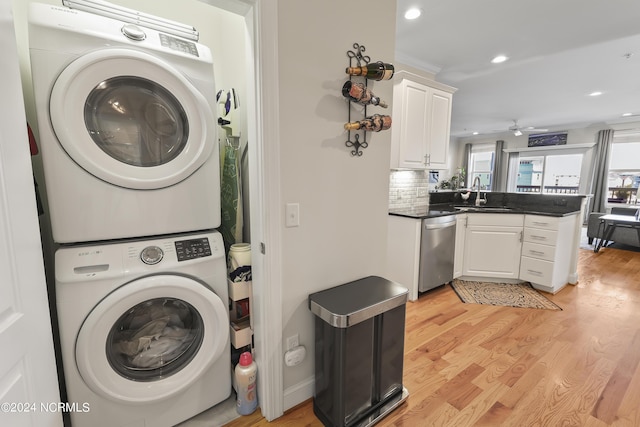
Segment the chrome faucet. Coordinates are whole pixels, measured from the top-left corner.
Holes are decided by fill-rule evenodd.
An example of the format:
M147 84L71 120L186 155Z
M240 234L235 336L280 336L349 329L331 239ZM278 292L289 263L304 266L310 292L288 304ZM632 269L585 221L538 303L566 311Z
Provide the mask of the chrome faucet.
M480 177L478 174L474 179L473 183L472 188L476 186L477 184L477 192L475 202L475 206L482 206L480 205L487 203L486 194L485 192L485 198L483 199L481 198L480 191L481 188Z

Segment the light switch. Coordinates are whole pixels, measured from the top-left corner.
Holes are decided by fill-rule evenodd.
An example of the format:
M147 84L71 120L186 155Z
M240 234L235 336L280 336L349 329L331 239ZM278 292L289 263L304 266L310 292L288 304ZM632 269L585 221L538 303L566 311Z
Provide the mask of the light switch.
M285 216L286 216L285 223L286 227L297 227L300 225L299 212L299 203L286 203Z

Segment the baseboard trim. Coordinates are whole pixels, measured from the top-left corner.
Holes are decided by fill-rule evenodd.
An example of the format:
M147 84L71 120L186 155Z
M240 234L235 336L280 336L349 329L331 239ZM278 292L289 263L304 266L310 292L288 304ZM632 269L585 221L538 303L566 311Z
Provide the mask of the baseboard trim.
M313 397L314 394L315 378L311 377L306 380L295 385L287 388L284 392L284 411L288 410Z

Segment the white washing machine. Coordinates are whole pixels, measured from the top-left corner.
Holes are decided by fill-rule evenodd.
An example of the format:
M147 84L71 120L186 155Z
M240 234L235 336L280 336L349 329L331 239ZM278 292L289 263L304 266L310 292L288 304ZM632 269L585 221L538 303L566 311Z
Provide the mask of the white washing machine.
M29 18L29 39L32 75L41 150L53 237L59 244L158 235L216 228L220 225L220 183L213 65L210 49L184 37L67 7L31 3Z
M231 392L231 371L227 282L223 242L220 234L214 231L209 233L180 235L152 240L136 240L101 245L65 247L57 250L55 260L57 306L62 358L73 427L172 426L201 412L228 398Z

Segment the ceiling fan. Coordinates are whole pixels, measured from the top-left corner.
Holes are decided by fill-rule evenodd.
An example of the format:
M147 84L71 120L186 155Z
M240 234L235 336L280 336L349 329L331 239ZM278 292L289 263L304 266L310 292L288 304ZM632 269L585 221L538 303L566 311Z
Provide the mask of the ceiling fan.
M513 118L514 125L508 128L508 130L512 132L516 136L520 136L525 132L546 132L549 130L547 129L540 129L532 127L523 127L519 126L517 120Z

